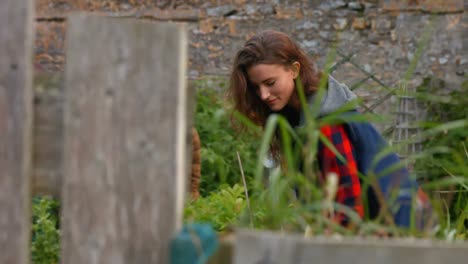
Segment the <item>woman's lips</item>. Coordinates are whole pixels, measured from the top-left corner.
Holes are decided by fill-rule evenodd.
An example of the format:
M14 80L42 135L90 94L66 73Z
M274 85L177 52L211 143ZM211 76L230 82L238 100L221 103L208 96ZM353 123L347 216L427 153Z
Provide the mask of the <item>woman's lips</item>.
M268 100L267 103L270 104L274 103L274 102L278 99L274 98L276 99Z

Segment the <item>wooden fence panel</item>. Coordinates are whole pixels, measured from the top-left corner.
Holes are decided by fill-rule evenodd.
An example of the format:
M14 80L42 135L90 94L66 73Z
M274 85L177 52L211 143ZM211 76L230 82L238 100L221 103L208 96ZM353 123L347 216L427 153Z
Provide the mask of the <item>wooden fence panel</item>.
M420 263L429 264L452 263L462 263L466 262L467 243L452 244L425 240L387 240L350 238L340 241L322 238L305 239L300 236L277 234L266 232L241 231L236 234L234 264L273 264L288 263L303 264L310 263L333 264L351 263L370 264L378 263L383 264L409 264Z
M187 173L186 150L188 146L187 137L188 101L185 81L186 63L186 29L181 25L98 17L75 14L68 19L67 47L67 61L65 77L64 168L62 196L63 239L61 256L63 263L167 263L169 239L181 225L183 205L184 183Z
M61 181L63 173L63 127L64 117L63 113L64 99L64 76L63 72L58 73L40 72L35 72L34 77L34 103L33 107L34 117L33 142L33 159L31 185L31 190L34 195L46 195L58 198L60 194Z
M58 198L60 193L61 181L63 173L63 136L64 72L35 72L33 85L34 87L34 100L33 111L34 115L33 144L33 169L31 181L31 190L34 195L45 195ZM192 116L195 109L195 100L188 100L187 105L188 116ZM187 98L191 98L195 96L195 88L188 88L186 93ZM192 166L191 151L187 151L187 156L188 167ZM193 126L193 118L187 121L187 127ZM192 140L191 134L189 135L187 144L191 144ZM192 177L190 169L187 176L188 180ZM191 181L187 180L187 187Z
M29 178L31 158L32 108L32 75L33 11L32 1L2 0L0 4L0 56L1 60L0 67L0 263L29 263L30 227L30 203L31 199Z

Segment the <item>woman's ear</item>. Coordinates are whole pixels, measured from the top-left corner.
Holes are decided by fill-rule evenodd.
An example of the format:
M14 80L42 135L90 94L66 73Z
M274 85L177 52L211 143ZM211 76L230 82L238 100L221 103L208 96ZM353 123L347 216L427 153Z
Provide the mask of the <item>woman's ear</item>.
M291 68L293 72L293 78L295 79L299 76L301 64L300 66L300 63L296 61L292 63Z

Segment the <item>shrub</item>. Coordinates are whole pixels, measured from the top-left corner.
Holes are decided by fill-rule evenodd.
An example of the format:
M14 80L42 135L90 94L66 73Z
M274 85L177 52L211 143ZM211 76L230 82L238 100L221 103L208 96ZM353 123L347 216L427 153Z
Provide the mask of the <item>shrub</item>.
M233 185L237 183L241 183L240 169L237 157L237 151L241 158L244 172L248 182L251 182L253 175L257 157L256 157L258 142L253 140L244 135L238 135L231 127L229 123L229 118L224 110L224 106L220 93L212 88L204 88L205 83L198 83L197 100L195 119L195 126L199 133L201 144L201 164L202 170L201 174L200 191L201 195L205 196L214 191L224 184Z
M436 134L423 141L424 152L428 154L419 159L416 164L417 170L421 172L424 180L429 182L440 181L445 181L457 179L468 179L468 130L466 126L445 130L441 133ZM427 110L427 121L423 126L425 131L439 127L449 122L468 120L468 81L465 81L460 88L453 90L447 94L442 93L447 90L444 82L433 78L427 78L419 89L421 94L420 98L422 107ZM444 197L444 199L435 199L440 203L442 200L441 209L450 215L441 219L445 229L453 229L459 233L468 234L468 187L464 184L456 184L458 185L442 186L436 190L437 197ZM438 194L439 191L443 191L443 195Z
M43 264L58 263L59 258L60 238L58 227L58 209L59 205L58 201L51 198L43 197L34 197L32 203L32 246L31 250L32 262L36 264Z
M206 197L202 197L194 201L191 201L186 205L184 213L185 221L192 222L202 222L211 224L215 230L222 231L231 225L237 223L240 216L246 205L246 201L244 198L244 189L240 185L236 184L233 187L225 185L217 191L212 193Z

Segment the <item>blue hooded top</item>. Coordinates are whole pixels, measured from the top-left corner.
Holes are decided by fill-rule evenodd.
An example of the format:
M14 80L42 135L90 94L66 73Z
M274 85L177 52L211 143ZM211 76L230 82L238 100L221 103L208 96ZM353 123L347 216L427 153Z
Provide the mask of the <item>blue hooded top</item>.
M344 121L345 130L354 148L354 157L356 161L359 173L364 176L359 178L362 183L374 176L377 181L377 185L381 192L393 216L396 225L402 227L410 227L412 197L417 194L418 186L416 181L410 178L409 170L402 164L397 154L388 150L388 146L386 142L379 132L369 122L348 122ZM358 98L345 84L340 83L330 75L328 77L328 87L321 101L320 108L319 118L325 116L334 112ZM375 189L371 187L367 191L368 213L371 218L377 217L381 206L377 198ZM344 116L361 114L356 110L353 110L340 114ZM305 125L304 116L302 113L299 125ZM309 104L312 105L315 100L315 96L309 97ZM422 223L417 224L419 227Z

